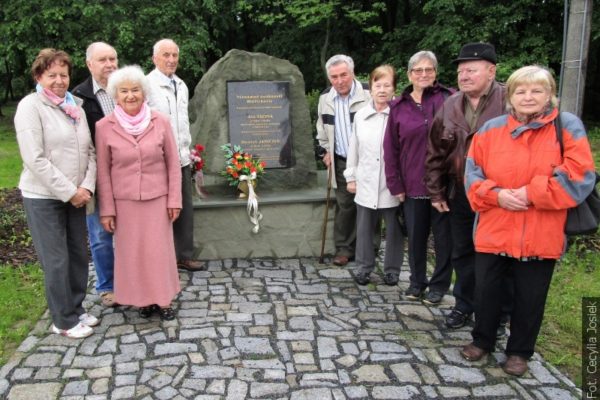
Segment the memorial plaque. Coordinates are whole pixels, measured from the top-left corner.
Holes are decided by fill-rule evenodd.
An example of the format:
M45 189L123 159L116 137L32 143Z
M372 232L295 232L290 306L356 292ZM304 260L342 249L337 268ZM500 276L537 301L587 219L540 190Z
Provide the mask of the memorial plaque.
M247 152L256 156L266 162L266 168L288 168L293 165L289 94L289 82L279 81L227 81L227 92L230 143L239 145Z

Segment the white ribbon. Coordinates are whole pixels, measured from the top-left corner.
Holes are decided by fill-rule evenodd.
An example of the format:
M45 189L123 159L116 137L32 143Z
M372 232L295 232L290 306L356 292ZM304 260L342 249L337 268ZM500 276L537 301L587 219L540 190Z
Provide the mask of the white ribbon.
M204 189L203 187L204 183L204 178L202 170L200 170L195 172L194 177L194 184L197 195L202 199L207 198L207 194Z
M247 213L250 220L253 225L252 232L256 234L260 230L259 221L263 218L262 214L258 210L258 200L253 188L252 181L256 179L256 173L254 172L249 175L242 175L239 177L239 181L247 181L248 191Z

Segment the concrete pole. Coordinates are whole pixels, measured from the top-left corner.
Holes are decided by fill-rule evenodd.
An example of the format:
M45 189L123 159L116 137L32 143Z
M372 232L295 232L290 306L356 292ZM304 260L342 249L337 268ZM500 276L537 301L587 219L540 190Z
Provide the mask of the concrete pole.
M585 83L587 68L588 53L592 15L592 0L572 0L570 5L566 38L562 39L566 41L563 54L563 75L560 83L561 87L560 93L561 95L560 107L561 111L569 111L581 117L583 106Z

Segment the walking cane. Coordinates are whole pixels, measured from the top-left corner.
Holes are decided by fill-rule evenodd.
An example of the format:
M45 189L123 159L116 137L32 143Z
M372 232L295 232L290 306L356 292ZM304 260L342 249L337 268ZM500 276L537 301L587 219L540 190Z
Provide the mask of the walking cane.
M331 164L328 168L328 178L327 185L326 202L326 206L322 228L321 253L320 251L319 263L322 264L324 263L324 252L326 237L328 217L328 212L330 200L331 185L332 177L332 170L333 166Z

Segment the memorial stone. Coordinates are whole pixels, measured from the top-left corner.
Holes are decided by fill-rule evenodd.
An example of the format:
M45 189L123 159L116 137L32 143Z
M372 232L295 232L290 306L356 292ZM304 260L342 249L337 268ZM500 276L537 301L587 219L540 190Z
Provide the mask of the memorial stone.
M226 187L225 179L218 175L224 166L223 153L220 148L223 144L232 142L235 138L231 136L230 123L230 109L232 105L227 96L235 96L235 92L228 92L228 85L244 83L250 87L269 82L274 85L279 82L286 82L288 87L289 114L290 133L285 140L290 139L289 143L283 143L281 149L288 152L291 158L283 163L286 168L272 169L272 159L264 176L259 183L261 188L276 190L284 190L314 187L318 185L312 133L313 129L306 99L304 80L300 70L290 62L260 53L254 53L233 49L209 69L195 88L193 97L190 102L191 135L194 143L201 143L206 147L204 173L207 190L218 193ZM273 155L269 154L265 161L269 162ZM239 89L243 85L234 85Z
M216 259L246 257L291 257L318 256L321 248L321 236L326 207L326 171L318 171L314 155L313 132L314 126L310 119L303 77L298 68L290 62L260 53L231 50L208 70L195 88L190 104L191 132L194 144L204 144L204 180L207 197L194 199L194 224L197 255L200 259ZM227 143L239 144L245 150L267 162L267 168L256 189L260 211L263 216L258 233L252 233L246 209L246 202L237 198L236 189L228 185L220 173L224 169L225 161L221 146ZM332 209L326 220L329 232L325 247L326 254L331 254L334 249L332 237L333 213Z

